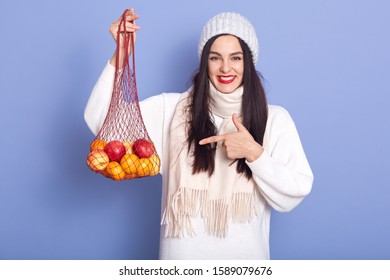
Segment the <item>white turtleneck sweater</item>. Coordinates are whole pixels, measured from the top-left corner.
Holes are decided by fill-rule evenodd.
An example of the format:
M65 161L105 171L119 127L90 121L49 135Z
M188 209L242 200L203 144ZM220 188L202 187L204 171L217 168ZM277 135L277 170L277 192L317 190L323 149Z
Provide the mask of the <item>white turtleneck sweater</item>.
M247 164L251 169L257 189L261 196L259 203L259 213L250 223L230 223L228 233L225 238L213 237L206 234L204 230L204 223L201 217L192 218L192 224L197 236L180 238L166 238L163 231L160 236L160 259L269 259L269 235L271 208L281 212L287 212L296 207L311 190L313 179L313 175L307 160L297 131L294 123L288 112L280 106L269 105L269 114L263 142L264 152L256 161ZM168 162L169 128L177 102L180 98L180 93L163 93L140 101L141 112L145 125L161 159L162 188L162 209L165 209L168 182L169 178ZM85 109L85 119L92 132L96 135L104 121L110 103L113 85L115 68L107 63L92 92ZM217 128L223 119L215 115L214 116Z

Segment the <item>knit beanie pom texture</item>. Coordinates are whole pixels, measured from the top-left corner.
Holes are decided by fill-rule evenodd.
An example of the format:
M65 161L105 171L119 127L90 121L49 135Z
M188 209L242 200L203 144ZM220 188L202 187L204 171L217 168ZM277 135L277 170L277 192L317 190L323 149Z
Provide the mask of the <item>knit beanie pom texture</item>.
M211 18L206 24L203 28L199 42L198 49L198 54L200 59L203 49L208 40L217 35L224 34L230 34L235 36L243 40L248 46L252 54L254 64L256 64L258 60L259 45L255 30L253 26L248 19L241 15L237 13L233 12L225 12L217 15Z

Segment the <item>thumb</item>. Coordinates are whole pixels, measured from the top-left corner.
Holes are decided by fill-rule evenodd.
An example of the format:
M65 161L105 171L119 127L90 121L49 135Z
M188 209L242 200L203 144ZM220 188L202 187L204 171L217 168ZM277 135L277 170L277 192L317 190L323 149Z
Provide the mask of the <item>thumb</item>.
M244 126L240 121L236 113L235 112L232 116L232 118L233 122L236 127L238 131L247 131L247 130Z

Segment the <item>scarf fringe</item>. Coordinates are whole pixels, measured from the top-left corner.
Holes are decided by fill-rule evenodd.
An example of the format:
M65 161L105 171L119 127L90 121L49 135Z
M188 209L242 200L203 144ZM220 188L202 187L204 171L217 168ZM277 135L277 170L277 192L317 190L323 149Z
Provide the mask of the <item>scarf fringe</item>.
M204 220L205 224L205 230L208 235L222 238L227 236L229 221L241 223L249 222L257 213L255 205L256 192L250 193L240 192L242 193L233 193L231 198L210 200L208 196L208 190L199 190L182 187L177 190L175 194L169 196L167 205L164 211L161 224L165 226L165 237L175 237L182 238L186 234L192 237L196 235L192 225L191 218L196 217L199 213Z

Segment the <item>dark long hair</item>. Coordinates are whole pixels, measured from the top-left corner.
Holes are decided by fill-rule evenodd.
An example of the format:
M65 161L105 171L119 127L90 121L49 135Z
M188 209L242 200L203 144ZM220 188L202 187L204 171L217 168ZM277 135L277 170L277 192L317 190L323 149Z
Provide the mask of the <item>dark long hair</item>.
M193 174L201 172L208 172L209 176L213 174L215 166L215 157L216 145L199 145L198 142L202 139L217 134L217 128L213 121L212 114L210 110L209 80L208 73L208 59L210 50L213 43L218 37L227 34L222 34L213 37L205 44L201 57L199 70L195 74L192 79L193 87L190 93L188 129L187 133L188 151L191 152L194 159L193 164ZM243 83L243 99L242 104L243 120L243 124L251 134L255 141L262 145L268 114L266 97L264 89L261 82L262 76L256 71L250 50L244 41L237 37L243 51L244 66ZM244 158L238 159L237 166L237 173L243 173L248 179L252 177L252 172L245 162Z

